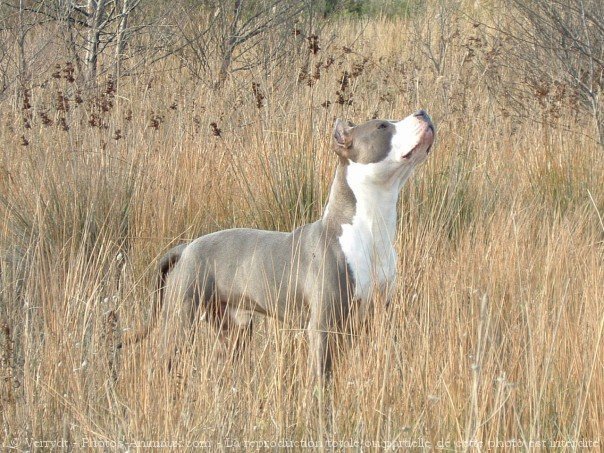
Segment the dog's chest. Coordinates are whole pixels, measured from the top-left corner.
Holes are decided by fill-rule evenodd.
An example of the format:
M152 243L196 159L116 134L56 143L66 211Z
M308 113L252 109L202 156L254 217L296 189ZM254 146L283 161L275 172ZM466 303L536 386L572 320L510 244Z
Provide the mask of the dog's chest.
M339 242L354 279L354 298L366 301L370 299L374 291L381 291L392 287L395 280L397 259L393 244L396 228L396 202L392 203L391 199L384 200L372 193L361 192L361 196L355 193L357 200L356 211L351 223L342 225L342 233L339 238Z

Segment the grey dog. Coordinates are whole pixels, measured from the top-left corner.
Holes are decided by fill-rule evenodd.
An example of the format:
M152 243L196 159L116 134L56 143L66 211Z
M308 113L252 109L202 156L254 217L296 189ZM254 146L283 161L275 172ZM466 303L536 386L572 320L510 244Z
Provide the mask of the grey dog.
M155 305L152 321L157 318L163 298L176 309L180 330L191 330L194 322L202 316L216 328L218 335L226 340L237 339L232 345L238 352L244 347L251 333L253 313L261 313L289 323L294 323L307 330L309 343L309 365L318 377L330 375L337 348L337 334L346 331L352 318L363 318L371 311L373 300L379 291L387 301L391 299L397 272L397 257L393 243L396 235L397 215L396 206L402 186L420 163L426 160L435 137L434 127L429 116L422 109L400 121L372 120L357 126L336 119L333 135L333 147L339 161L323 216L314 223L302 226L290 233L239 228L214 232L173 248L160 261L159 283L160 295ZM128 339L127 343L136 341L146 335L153 325L151 321L146 329Z

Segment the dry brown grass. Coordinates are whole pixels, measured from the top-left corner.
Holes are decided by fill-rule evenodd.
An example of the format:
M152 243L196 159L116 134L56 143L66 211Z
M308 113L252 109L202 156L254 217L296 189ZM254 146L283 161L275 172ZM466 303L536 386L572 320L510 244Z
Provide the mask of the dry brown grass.
M556 442L599 441L604 423L604 373L602 355L604 280L604 156L570 108L557 118L558 129L542 121L544 112L535 110L535 121L510 117L487 85L483 69L468 55L475 27L456 16L459 33L451 38L444 73L439 75L420 53L431 18L418 29L403 20L341 23L324 32L336 38L308 60L308 76L299 77L306 56L281 67L268 78L252 73L216 92L198 86L185 73L160 71L123 82L116 91L104 85L98 93L82 93L81 105L68 78L50 78L47 86L30 91L27 104L3 102L0 132L0 178L2 267L0 322L0 446L25 448L32 441L66 441L71 447L115 442L180 442L181 448L209 445L219 449L246 442L340 441L415 442L457 450L491 442ZM170 245L218 229L241 226L287 230L320 217L335 165L329 144L334 116L361 122L373 116L398 119L419 107L428 109L438 126L438 140L432 157L403 190L398 245L399 269L397 298L389 314L378 309L370 335L357 338L336 370L333 384L321 401L307 374L304 335L270 320L257 319L253 345L242 364L232 366L216 358L213 337L206 325L201 325L195 351L185 358L184 376L168 376L160 365L159 329L149 340L118 353L114 348L123 330L137 328L149 317L156 260ZM68 97L68 112L58 93ZM344 87L344 71L352 76ZM320 77L312 77L321 62Z

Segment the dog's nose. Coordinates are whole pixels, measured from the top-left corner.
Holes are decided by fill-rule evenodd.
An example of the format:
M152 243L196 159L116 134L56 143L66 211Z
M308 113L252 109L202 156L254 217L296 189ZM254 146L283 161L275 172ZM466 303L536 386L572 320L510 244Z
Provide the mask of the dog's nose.
M426 120L429 118L427 113L426 111L422 109L423 110L419 110L413 114L415 117Z

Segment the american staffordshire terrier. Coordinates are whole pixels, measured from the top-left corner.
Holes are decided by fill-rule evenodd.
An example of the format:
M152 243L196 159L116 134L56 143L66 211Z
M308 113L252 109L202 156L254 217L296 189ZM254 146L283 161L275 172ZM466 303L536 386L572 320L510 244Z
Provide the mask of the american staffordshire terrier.
M161 259L159 267L159 297L154 307L153 321L157 318L163 298L175 309L183 331L191 329L196 319L203 317L212 324L221 338L235 340L231 347L240 352L249 339L252 328L252 313L261 313L307 329L309 344L309 364L316 375L323 377L330 374L336 353L339 334L350 332L351 320L364 317L370 310L376 293L380 291L387 301L391 298L397 273L397 258L394 244L397 222L397 202L402 187L418 165L426 160L435 137L434 127L428 114L421 110L400 121L372 120L357 126L336 119L333 135L333 148L339 160L323 216L316 222L296 228L292 233L239 228L220 231L206 235L172 249ZM152 326L151 321L145 330L126 342L136 341L146 335Z

